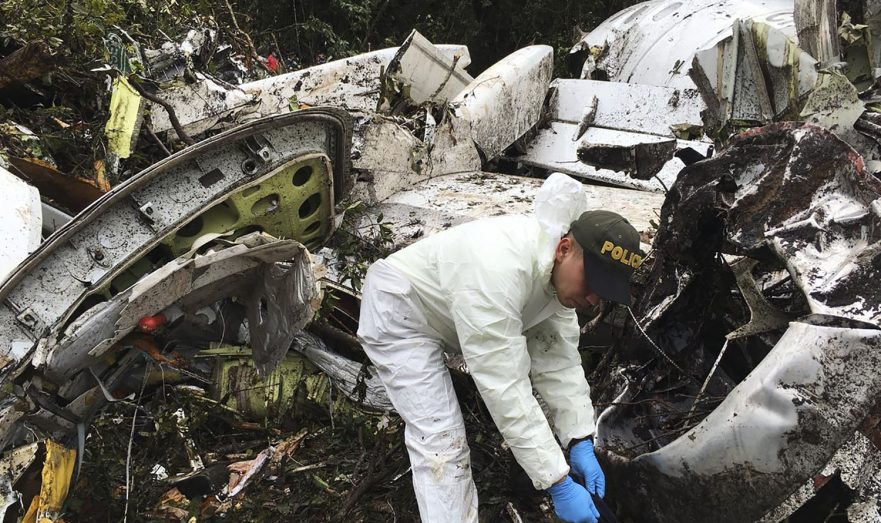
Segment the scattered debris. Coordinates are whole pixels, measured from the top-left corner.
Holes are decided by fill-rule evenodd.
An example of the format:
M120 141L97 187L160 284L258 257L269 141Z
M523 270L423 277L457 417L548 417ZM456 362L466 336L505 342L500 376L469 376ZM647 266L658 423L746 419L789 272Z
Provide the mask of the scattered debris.
M875 289L881 190L881 127L875 83L881 69L881 7L863 1L864 26L836 18L837 2L660 0L631 6L586 35L570 54L582 79L552 79L553 49L538 44L520 49L472 79L466 46L433 44L414 30L401 45L277 75L290 62L261 56L226 4L246 56L230 57L211 27L189 31L184 39L146 50L125 32L106 39L112 83L105 157L91 162L88 181L62 173L42 140L21 125L2 124L4 179L21 211L7 220L13 240L0 293L0 449L0 513L27 521L99 514L118 520L130 508L154 518L407 519L415 514L399 420L357 339L359 273L374 258L463 221L497 214L527 212L544 175L555 170L616 187L584 185L589 202L627 215L652 251L638 276L642 295L633 310L605 306L584 315L582 349L592 385L611 504L621 516L641 521L775 521L809 511L846 513L855 522L878 517L878 419L881 301ZM481 497L481 514L516 521L549 521L549 509L541 494L515 486L521 474L480 402L463 362L451 359L479 484L504 485L501 496ZM36 43L2 59L23 64L13 80L27 82L33 72L26 57L47 54ZM126 171L148 147L159 161L137 175ZM72 481L91 495L63 507ZM51 116L61 130L77 128L75 119ZM39 247L40 229L53 234Z
M701 91L708 108L706 115L707 133L714 136L731 126L736 130L765 124L775 121L798 119L806 97L814 88L817 82L816 59L800 49L786 34L768 25L748 20L737 20L732 27L733 34L712 48L696 53L690 75Z
M701 112L705 107L698 91L694 89L680 89L634 84L616 84L591 80L570 80L556 79L551 84L543 118L548 122L546 128L540 128L535 138L526 144L521 155L516 150L506 154L506 158L536 168L562 172L581 178L645 190L662 191L672 185L678 173L685 165L679 158L673 158L673 150L691 148L703 156L709 155L710 143L706 141L676 140L682 134L677 131L681 126L693 130L685 135L703 138Z
M459 93L474 80L459 63L461 56L458 55L448 58L421 34L414 30L401 46L386 67L381 80L382 88L391 91L381 95L379 106L380 112L393 115L401 112L399 103L417 107L426 103L443 104Z
M642 503L628 503L642 519L655 521L760 519L822 467L863 422L881 394L881 382L868 370L876 367L881 334L877 327L881 304L866 282L875 273L871 260L881 238L874 237L880 219L872 204L881 194L881 183L865 172L861 159L843 142L829 132L811 125L779 124L740 135L714 158L686 168L665 203L645 291L635 313L642 330L688 373L667 378L678 382L676 396L685 400L701 384L692 377L704 375L723 344L725 332L735 330L743 305L719 295L729 269L716 259L717 252L745 255L758 261L753 278L774 309L800 317L791 323L768 323L742 344L744 356L723 359L713 397L724 391L724 399L706 418L682 419L673 414L664 424L675 430L646 432L632 421L640 416L630 407L617 407L600 422L601 439L610 451L627 457L620 461L609 457L612 481L645 492ZM637 405L654 394L649 389L625 395L625 405ZM646 345L640 332L632 333L630 347ZM708 312L694 319L695 308Z
M225 497L229 498L233 498L243 491L262 469L268 460L270 460L274 454L274 449L270 447L260 452L253 460L230 464L228 468L231 473L229 483L224 490Z

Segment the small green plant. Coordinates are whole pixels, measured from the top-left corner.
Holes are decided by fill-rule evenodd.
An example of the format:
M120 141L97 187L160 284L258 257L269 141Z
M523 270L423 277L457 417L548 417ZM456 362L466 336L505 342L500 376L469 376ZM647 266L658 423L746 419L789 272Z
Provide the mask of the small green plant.
M341 226L334 236L332 243L338 254L338 269L341 282L349 282L353 289L360 290L367 270L370 264L391 254L394 250L394 233L390 222L385 221L382 212L372 216L360 200L347 206L345 210L345 217Z

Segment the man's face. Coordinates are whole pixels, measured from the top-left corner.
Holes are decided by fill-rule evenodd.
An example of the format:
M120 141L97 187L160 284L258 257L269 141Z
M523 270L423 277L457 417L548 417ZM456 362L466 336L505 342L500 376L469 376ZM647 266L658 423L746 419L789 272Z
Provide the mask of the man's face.
M558 243L555 252L555 261L552 273L552 284L556 291L557 297L561 304L568 308L583 309L596 305L600 300L599 296L590 289L584 273L583 254L580 248L571 236L564 236Z

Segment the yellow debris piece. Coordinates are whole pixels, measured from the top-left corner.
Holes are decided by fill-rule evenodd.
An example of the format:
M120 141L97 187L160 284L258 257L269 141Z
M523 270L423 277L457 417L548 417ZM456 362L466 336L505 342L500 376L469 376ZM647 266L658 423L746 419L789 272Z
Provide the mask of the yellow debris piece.
M110 117L105 128L105 133L108 139L109 150L120 158L128 158L131 154L131 146L136 135L140 122L143 99L133 88L126 78L119 75L114 81L110 105Z
M60 512L68 493L76 460L76 451L65 447L48 439L45 443L46 449L46 456L43 466L41 488L40 494L34 497L21 523L62 523Z

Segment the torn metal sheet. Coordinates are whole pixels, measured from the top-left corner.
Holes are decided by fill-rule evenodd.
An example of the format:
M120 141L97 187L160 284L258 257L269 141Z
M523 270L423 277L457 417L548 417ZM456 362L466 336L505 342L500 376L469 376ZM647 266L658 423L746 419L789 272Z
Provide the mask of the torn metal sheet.
M207 140L157 164L117 188L44 243L0 288L4 306L0 309L0 355L7 359L5 372L24 362L44 336L57 336L76 307L90 294L121 291L153 268L144 256L166 238L179 248L177 255L192 248L196 236L226 234L250 224L231 207L222 204L230 193L246 195L258 185L279 175L290 181L290 192L300 195L293 215L299 220L278 222L279 230L267 230L278 236L298 236L305 244L319 245L332 230L334 202L347 193L349 126L346 114L330 109L317 109L264 119ZM276 215L280 193L274 192L251 203L250 214L268 219Z
M753 145L768 144L765 158L787 158L785 177L780 166L769 165L764 172L754 173L751 183L736 192L731 231L731 240L749 251L767 244L785 263L798 287L803 291L812 312L839 316L873 324L881 323L881 298L872 292L875 273L874 259L881 243L881 215L876 201L881 193L881 182L865 172L861 158L849 147L827 131L816 127L791 125L778 126L744 135L730 152L732 159L740 147L754 151ZM763 157L755 152L742 160L754 164ZM778 205L768 205L771 194L779 194Z
M39 191L0 166L0 191L4 195L5 203L0 212L0 242L4 246L0 252L0 282L13 271L17 265L39 246L41 241L42 215Z
M609 132L604 134L602 139L595 133L591 133L587 136L583 136L578 145L577 153L579 160L593 167L621 172L631 177L642 180L652 179L672 158L676 150L676 140L657 137L653 139L639 138L635 144L632 137L624 133Z
M584 37L570 52L570 59L576 62L581 70L581 78L682 88L695 88L694 84L687 74L696 52L713 46L730 34L732 20L747 19L765 23L791 37L796 37L792 0L654 0L636 4L612 16Z
M332 410L352 409L352 404L345 405L345 400L374 411L390 411L392 407L385 391L372 366L366 366L330 349L322 340L307 332L297 331L290 351L273 371L263 378L256 373L251 351L243 347L223 346L200 351L196 356L197 361L212 360L213 397L248 418L257 420L286 419L296 414L298 406L296 398L305 393L308 400L320 404L328 404Z
M230 482L224 489L223 495L227 498L233 498L242 492L255 478L259 474L263 467L273 456L275 451L274 447L270 447L260 452L254 459L246 462L242 462L229 465L230 471L235 473L230 475Z
M717 133L731 123L735 128L765 124L775 120L796 119L804 104L806 96L813 90L817 82L816 60L802 50L784 33L766 24L747 20L736 20L729 36L714 46L696 53L689 73L698 87L707 106L705 121L708 134Z
M261 375L267 375L288 349L293 332L304 327L312 315L312 302L317 292L311 273L311 264L302 245L292 240L276 240L254 234L228 247L204 256L184 256L145 276L129 290L86 311L64 333L59 342L44 345L33 361L37 365L45 365L49 376L70 377L95 362L111 347L135 329L142 318L156 314L179 302L187 310L196 310L221 298L237 296L245 299L254 321L249 322L254 353ZM277 290L292 294L274 304L265 303L265 285L277 279L285 284Z
M356 183L353 194L360 200L381 201L402 188L409 187L420 181L431 177L431 169L428 163L428 146L416 137L407 129L393 120L375 119L363 131L356 146L360 153L353 161L353 167L359 172L369 173L370 178L364 183Z
M286 266L275 264L262 266L255 286L245 299L248 310L248 323L250 331L250 341L257 370L260 376L266 377L284 356L287 352L296 334L310 322L314 314L312 303L319 297L308 254L302 249L297 256L292 256Z
M46 456L43 465L41 480L40 493L34 497L21 523L43 523L57 521L61 519L63 505L72 482L76 456L76 452L50 440L45 441Z
M596 127L588 128L578 141L572 141L571 137L577 134L577 124L551 121L547 129L541 129L533 140L528 143L523 155L505 155L510 159L531 166L553 171L559 171L573 176L615 185L648 191L664 191L674 183L678 174L685 165L679 158L673 158L665 164L655 177L649 180L640 180L615 171L595 168L579 161L578 150L583 143L601 143L614 140L619 142L625 139L631 144L635 146L646 141L658 141L658 136L610 130ZM712 145L705 142L678 140L677 148L691 148L703 155L707 155Z
M507 153L506 158L535 167L564 172L571 175L639 189L660 191L671 185L685 163L672 157L677 148L689 147L706 156L711 144L674 139L682 135L681 129L689 129L699 139L702 135L701 112L705 107L697 90L585 80L558 80L551 84L545 118L550 121L547 126L538 130L537 135L524 146L523 154Z
M396 85L396 95L390 92L385 95L386 99L380 102L388 111L398 102L392 96L401 96L410 104L418 106L426 103L443 104L455 96L474 80L464 69L460 62L461 56L448 57L417 31L413 30L403 43L385 69L381 82L384 90L390 88L392 83Z
M322 339L307 332L300 332L295 335L292 348L305 356L328 376L337 388L354 402L375 410L388 412L394 410L385 388L372 365L364 365L351 360L329 349Z
M137 140L143 115L144 100L123 75L118 75L114 81L110 104L110 119L106 122L105 131L107 142L108 152L116 158L128 158L131 154Z
M157 95L174 108L175 114L187 134L198 135L212 129L225 128L244 121L243 115L255 112L256 96L245 92L241 88L222 83L207 74L196 72L195 81L180 87L162 90ZM152 104L150 118L154 132L159 133L173 131L173 126L165 108L158 104Z
M877 294L875 260L881 248L881 214L878 210L881 183L865 171L861 156L828 130L806 124L784 123L756 129L735 137L726 149L710 159L686 167L663 206L650 272L644 275L645 290L633 313L640 323L631 344L650 343L673 365L704 357L702 349L678 355L686 346L704 347L713 333L688 328L695 309L707 311L699 317L701 323L716 321L711 303L726 293L711 290L719 282L714 262L719 253L744 255L759 260L764 272L762 294L772 291L776 308L802 316L780 335L755 336L772 347L757 364L742 372L743 381L702 421L656 451L620 461L610 460L613 470L606 476L645 493L644 501L633 508L646 521L754 521L781 503L813 475L863 422L881 397L881 377L875 372L881 356L881 296ZM619 408L613 416L605 416L598 432L612 450L621 454L645 444L646 434L634 431L626 408ZM765 277L782 269L788 273L787 278ZM634 394L624 400L633 405L642 398Z
M634 513L648 522L711 521L728 522L755 521L784 500L824 464L854 431L881 393L881 378L874 370L881 362L881 329L857 328L851 323L816 317L793 323L772 351L743 382L738 385L714 411L695 428L662 449L627 461L609 460L606 478L617 488L641 492L630 499ZM601 430L600 435L605 445L612 445L613 436Z
M800 115L800 120L821 126L831 131L858 151L867 160L877 158L879 154L878 135L873 132L868 132L860 125L866 121L860 119L866 111L866 103L860 100L858 91L843 74L835 72L824 72L819 75L816 86L808 96Z
M356 182L352 192L352 197L371 205L381 201L398 192L415 186L428 179L453 173L479 170L482 162L477 149L471 139L469 123L453 116L445 110L443 118L437 126L430 141L422 141L394 120L376 119L366 127L356 146L361 152L353 162L353 167L359 172L367 173L367 178Z
M794 19L797 29L797 39L801 48L821 63L836 62L840 60L840 46L838 34L838 25L837 0L795 0Z
M677 276L660 276L663 271L684 275L693 275L708 267L716 249L755 256L767 249L789 272L796 289L804 294L804 311L841 317L873 324L881 321L881 298L875 293L873 260L881 240L881 219L876 201L881 193L881 183L865 171L862 159L854 150L827 130L807 124L783 123L754 130L736 137L725 151L704 162L687 167L672 189L674 196L665 203L655 249L657 256L647 293L638 307L650 317L649 324L659 319L687 284ZM698 249L696 245L715 246L711 249Z
M835 454L829 462L815 476L811 478L786 501L760 519L760 523L777 523L785 520L802 507L822 488L822 481L839 473L846 486L855 492L855 502L847 508L848 520L853 523L877 523L881 518L881 513L877 501L881 495L881 452L863 434L855 433Z
M272 291L289 295L275 300L270 307L260 295L248 304L259 309L252 312L251 331L252 355L261 374L269 375L288 349L294 333L305 326L318 302L309 258L302 245L292 240L275 240L259 233L253 233L224 248L193 259L186 255L144 277L131 289L87 311L79 324L74 324L59 344L43 344L32 362L44 378L62 385L56 394L48 395L32 383L25 390L37 406L32 413L3 427L3 436L6 441L23 425L32 431L48 433L57 438L70 437L83 427L99 409L109 401L115 401L110 392L131 372L133 362L142 360L137 350L130 350L122 356L105 352L111 347L125 345L141 348L141 343L152 344L148 339L134 339L128 336L145 316L176 306L183 310L195 310L223 298L246 297L243 301L247 303L269 284L281 281ZM175 363L161 355L157 346L153 355L169 366L170 375L175 369ZM192 446L184 421L179 419L178 425L184 439ZM194 468L202 468L197 452L188 450ZM104 382L97 376L106 369L109 374ZM271 271L267 280L265 271Z
M760 287L752 275L752 271L758 263L757 260L748 258L732 259L732 257L725 257L736 279L738 287L750 310L750 319L748 323L727 334L726 339L731 340L784 328L793 318L770 305L765 297L761 294Z
M676 137L671 127L678 125L703 126L701 111L706 108L697 89L682 89L589 80L555 79L552 83L546 115L550 120L579 124L584 120L585 108L591 105L592 100L597 100L596 109L587 127L597 127L669 137ZM583 130L576 136L572 136L571 140L577 140L583 134Z
M195 84L164 89L158 95L171 103L182 127L187 133L195 136L209 129L224 129L265 116L280 114L320 105L338 107L353 113L371 114L376 110L380 95L380 75L399 48L389 48L326 63L300 70L242 84L238 87L230 86L205 75L196 75L202 80ZM465 68L470 62L467 47L459 45L436 45L438 52L449 59L458 56L458 65ZM156 113L153 121L156 131L172 129L165 110L154 105Z
M40 444L36 442L10 450L0 461L0 493L3 497L0 500L0 517L4 517L8 508L19 501L18 496L13 486L36 459Z
M303 104L309 106L326 105L343 108L350 112L370 114L376 110L380 95L379 80L382 71L400 48L395 47L372 52L330 62L294 72L244 84L240 87L247 93L256 96L259 101L259 114L265 115L286 112ZM471 62L466 45L435 45L436 49L450 60L459 55L458 66L465 67Z
M476 171L437 177L396 193L379 204L371 208L364 220L364 224L382 214L385 220L394 223L395 245L402 247L424 236L429 236L453 226L483 217L507 214L530 214L533 210L533 201L544 180L540 179ZM646 238L654 234L653 222L657 222L663 198L662 194L637 192L629 189L584 184L583 188L586 195L588 208L613 208L624 217Z
M520 49L504 58L483 72L450 102L455 116L470 123L472 139L482 153L482 157L488 160L496 157L538 123L545 97L553 72L553 49L548 46L536 45Z

